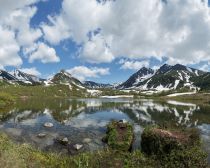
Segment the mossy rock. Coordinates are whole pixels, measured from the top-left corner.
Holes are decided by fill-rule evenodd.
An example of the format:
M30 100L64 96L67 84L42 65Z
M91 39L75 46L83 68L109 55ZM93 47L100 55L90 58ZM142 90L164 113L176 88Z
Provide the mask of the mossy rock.
M189 167L207 167L207 157L206 153L202 150L201 145L201 143L199 133L196 129L167 129L167 130L156 127L149 127L144 130L144 131L142 135L141 147L143 152L149 156L151 156L155 158L159 161L160 165L166 167L184 167L182 168Z
M111 121L107 126L107 133L106 137L103 138L103 141L107 143L109 147L110 147L115 150L126 151L130 151L132 147L133 139L134 137L133 128L131 124L126 122L126 123L115 121Z

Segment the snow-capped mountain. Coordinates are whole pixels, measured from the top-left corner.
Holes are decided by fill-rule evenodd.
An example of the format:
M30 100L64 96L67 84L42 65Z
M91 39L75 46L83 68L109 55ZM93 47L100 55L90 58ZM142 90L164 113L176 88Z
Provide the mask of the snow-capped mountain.
M132 75L128 80L121 84L116 88L120 89L131 88L135 87L139 84L143 82L149 78L151 78L154 74L155 71L149 68L144 67L142 68L137 72Z
M92 81L85 81L84 84L85 87L93 89L105 88L109 88L114 87L112 85L108 84L97 83Z
M173 66L172 66L165 64L159 68L156 72L153 70L147 68L143 68L133 75L125 82L121 85L118 87L121 89L129 89L133 88L141 90L164 90L177 89L185 87L192 89L194 89L199 87L196 83L197 79L206 74L208 73L203 71L202 71L192 68L187 67L183 65L177 64ZM140 73L143 72L145 73Z
M20 82L31 84L41 83L45 80L38 78L40 77L38 77L34 75L29 74L21 71L17 69L15 70L14 71L12 75Z
M18 79L14 76L9 73L9 72L2 70L0 70L0 79L10 81L17 81Z

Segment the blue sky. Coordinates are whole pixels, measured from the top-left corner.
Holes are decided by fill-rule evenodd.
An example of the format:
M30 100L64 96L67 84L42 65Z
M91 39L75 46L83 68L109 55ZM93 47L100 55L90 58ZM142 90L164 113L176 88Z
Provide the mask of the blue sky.
M59 71L64 68L73 75L81 80L91 80L104 83L112 83L124 81L132 74L144 66L154 68L158 67L165 63L172 64L179 63L204 70L209 71L210 57L210 18L210 11L207 0L172 0L165 3L158 0L139 0L105 1L101 2L93 0L21 0L16 4L11 0L7 2L0 2L1 9L0 16L0 35L5 35L2 41L0 39L0 67L11 71L13 68L19 68L26 72L36 74L41 77L46 78Z

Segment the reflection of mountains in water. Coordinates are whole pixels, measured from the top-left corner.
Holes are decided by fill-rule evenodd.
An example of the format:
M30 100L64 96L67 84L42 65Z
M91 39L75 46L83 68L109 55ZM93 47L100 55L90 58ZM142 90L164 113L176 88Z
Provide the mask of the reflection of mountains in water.
M175 101L159 102L147 99L143 100L135 101L116 101L100 99L80 99L78 100L54 100L46 102L45 101L33 103L29 101L22 104L21 103L16 105L17 107L9 112L10 113L5 113L0 116L2 121L4 120L12 119L16 122L20 122L27 119L34 119L41 115L48 115L57 121L63 123L67 122L81 113L93 114L97 112L106 111L111 111L117 113L123 113L127 115L133 122L141 124L141 125L153 123L174 122L183 125L196 125L200 123L210 123L210 115L208 114L210 107L208 106L197 106L196 104L179 102Z

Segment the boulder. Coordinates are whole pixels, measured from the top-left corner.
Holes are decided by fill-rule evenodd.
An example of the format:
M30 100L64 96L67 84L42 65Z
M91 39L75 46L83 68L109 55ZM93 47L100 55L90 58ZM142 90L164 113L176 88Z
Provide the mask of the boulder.
M184 167L188 168L195 167L200 167L204 168L207 167L207 160L206 162L207 156L206 154L203 150L200 142L200 138L199 133L196 129L182 128L164 129L156 127L149 127L144 130L142 135L141 146L142 151L148 156L151 156L157 160L161 166L159 167Z
M61 137L57 138L57 140L60 144L64 145L68 145L69 141L67 137Z
M108 144L108 146L112 148L112 149L124 151L129 151L132 149L132 145L134 137L133 129L132 125L127 122L125 123L118 121L111 121L107 126L107 131L106 136L101 140L104 142Z
M39 133L37 136L37 137L42 138L46 137L47 134L43 133Z
M79 150L84 146L80 144L76 144L72 147L74 147L74 149Z
M48 128L49 128L53 127L53 123L47 122L43 124L45 125L44 126Z

